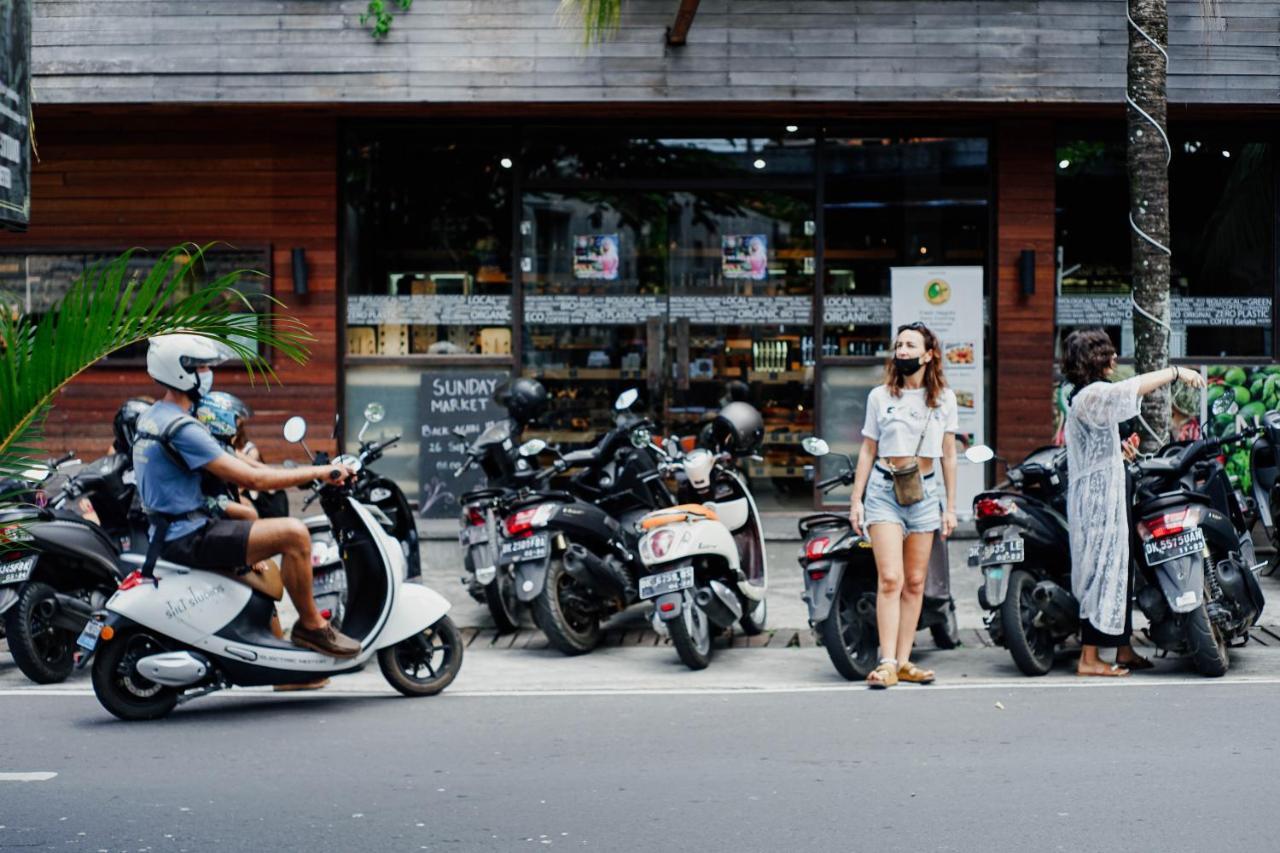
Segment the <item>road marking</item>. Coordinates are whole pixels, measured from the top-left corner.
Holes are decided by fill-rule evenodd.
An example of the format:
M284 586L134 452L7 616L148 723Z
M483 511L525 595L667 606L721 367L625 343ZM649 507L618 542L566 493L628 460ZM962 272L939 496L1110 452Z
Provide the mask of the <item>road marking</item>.
M1207 689L1226 686L1280 686L1280 676L1247 676L1210 679L1196 676L1158 680L1136 676L1122 679L1078 678L1073 680L1047 681L1040 679L935 683L931 685L899 687L891 692L895 694L925 695L938 692L976 690L1047 690L1152 688L1157 687L1198 687ZM867 692L867 686L859 681L845 684L819 685L791 685L772 687L735 687L669 688L665 687L532 689L512 690L477 690L457 689L445 691L442 696L472 698L532 698L638 696L760 695ZM272 692L270 688L238 688L213 694L217 696L296 699L337 694L347 696L397 696L390 688L376 690L367 688L344 689L338 682L327 689L307 694L291 693L286 696ZM0 697L43 696L67 696L86 697L95 695L91 689L0 688Z
M59 775L55 772L40 771L38 772L0 772L0 782L39 782L48 781Z

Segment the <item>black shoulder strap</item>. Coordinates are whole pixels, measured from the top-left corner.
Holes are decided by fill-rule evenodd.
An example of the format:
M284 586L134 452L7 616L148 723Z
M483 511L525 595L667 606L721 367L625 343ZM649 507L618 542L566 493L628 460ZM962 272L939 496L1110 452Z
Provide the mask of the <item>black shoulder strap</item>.
M174 464L182 470L190 473L191 469L173 443L177 433L184 427L193 424L203 429L203 425L192 416L184 414L171 421L159 435L141 430L137 434L136 439L147 439L158 442Z

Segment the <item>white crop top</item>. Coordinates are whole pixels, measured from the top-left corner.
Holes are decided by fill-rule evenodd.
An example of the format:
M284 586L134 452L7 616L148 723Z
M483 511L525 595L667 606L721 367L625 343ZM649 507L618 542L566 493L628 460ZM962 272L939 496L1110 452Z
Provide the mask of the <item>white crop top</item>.
M900 396L894 397L886 386L882 385L873 389L868 396L863 436L877 441L879 457L907 457L915 455L923 428L926 432L918 455L927 458L941 458L944 433L958 432L958 416L955 393L949 388L943 389L939 403L932 411L926 405L924 389L902 389Z

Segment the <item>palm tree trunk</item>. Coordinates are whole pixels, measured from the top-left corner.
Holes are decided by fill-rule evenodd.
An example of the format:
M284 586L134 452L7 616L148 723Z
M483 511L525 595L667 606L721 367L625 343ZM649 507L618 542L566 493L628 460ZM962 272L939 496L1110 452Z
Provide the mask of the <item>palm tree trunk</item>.
M1127 77L1128 119L1127 169L1129 178L1134 337L1136 369L1139 373L1167 367L1169 358L1170 323L1169 183L1167 170L1172 151L1167 136L1167 63L1168 23L1167 0L1127 0L1130 20ZM1143 450L1153 451L1167 439L1171 408L1166 388L1143 398L1142 416L1149 428L1140 430Z

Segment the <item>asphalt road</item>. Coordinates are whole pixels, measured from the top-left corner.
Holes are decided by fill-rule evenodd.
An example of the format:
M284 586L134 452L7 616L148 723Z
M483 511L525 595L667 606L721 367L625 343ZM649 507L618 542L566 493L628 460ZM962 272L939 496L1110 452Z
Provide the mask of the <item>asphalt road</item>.
M630 692L618 695L519 693L503 696L450 693L424 701L370 694L278 697L263 693L207 697L154 724L117 724L82 692L0 694L0 712L9 723L0 768L0 849L116 851L406 850L501 851L542 849L752 851L812 850L939 851L1247 851L1275 848L1273 763L1278 750L1268 722L1280 695L1280 681L1202 681L1171 674L1129 683L1013 682L872 691L842 687L806 692ZM17 771L57 773L46 781L6 781ZM737 655L784 658L801 652L738 651Z

